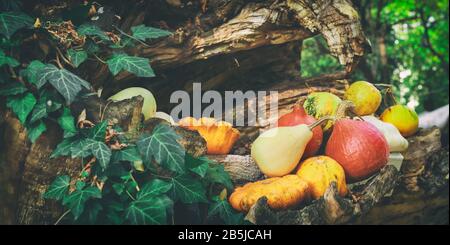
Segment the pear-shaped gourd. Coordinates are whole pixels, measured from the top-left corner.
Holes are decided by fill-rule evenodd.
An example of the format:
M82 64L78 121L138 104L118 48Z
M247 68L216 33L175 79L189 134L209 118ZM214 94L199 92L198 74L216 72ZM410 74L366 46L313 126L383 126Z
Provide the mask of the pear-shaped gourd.
M155 116L156 110L157 108L156 101L152 93L148 90L144 88L138 87L131 87L126 89L125 89L112 96L108 99L115 102L133 98L134 97L138 96L142 96L144 99L142 110L145 120L146 120Z
M302 124L295 126L274 128L267 131L260 135L253 143L251 149L251 155L263 173L269 177L278 177L286 175L290 173L295 169L302 157L308 143L312 138L313 134L312 129L326 120L330 120L330 117L325 117L313 124L309 125Z

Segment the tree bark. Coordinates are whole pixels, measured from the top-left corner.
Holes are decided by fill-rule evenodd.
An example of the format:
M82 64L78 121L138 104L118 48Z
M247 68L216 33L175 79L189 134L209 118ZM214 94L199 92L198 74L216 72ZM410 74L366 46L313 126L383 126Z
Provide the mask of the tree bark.
M140 118L141 101L137 99L108 106L104 114L97 113L106 107L104 99L121 89L133 86L142 86L154 92L160 111L169 112L174 105L170 104L170 94L177 90L192 91L193 82L201 82L203 90L216 90L222 93L227 90L278 91L280 113L284 113L303 96L312 91L329 91L341 96L347 85L346 79L369 47L361 27L358 14L349 0L321 0L317 1L297 0L270 0L266 1L254 0L245 1L241 0L177 1L155 0L151 1L98 1L115 14L121 16L121 21L114 18L109 22L100 23L106 30L114 31L113 23L122 31L129 31L131 26L144 24L170 30L175 34L167 38L158 39L128 50L127 53L149 58L157 76L153 78L141 79L124 72L115 77L111 76L107 66L101 62L89 60L74 72L91 82L96 89L103 88L102 98L83 101L73 106L74 117L86 108L88 119L97 122L103 118L115 121L131 132L135 131ZM2 108L0 124L1 138L0 156L2 160L0 168L0 222L11 224L53 224L63 210L56 203L43 199L42 195L56 175L63 174L78 176L80 169L80 160L67 158L49 159L50 154L61 139L61 133L57 126L52 127L32 145L26 140L26 131L8 110ZM336 57L343 66L343 71L312 78L301 77L300 58L302 40L321 34L325 39L332 55ZM80 2L71 0L42 0L32 2L24 0L24 7L38 16L45 16L50 19L62 11ZM23 50L21 57L34 58L29 55L37 53L40 60L52 60L55 51L43 44L48 40L39 40L39 45L29 47L33 52ZM200 155L204 154L204 146L199 139L185 141L185 147ZM257 135L257 128L241 128L243 138ZM329 214L326 219L330 222L341 223L344 219ZM334 200L333 189L329 189L328 200ZM247 155L249 150L242 146L240 155ZM236 178L236 182L247 182L242 176ZM225 164L229 158L215 160ZM199 136L185 134L190 139ZM343 201L343 205L350 207L348 201ZM258 179L261 174L255 174L252 178ZM191 141L200 145L189 145Z

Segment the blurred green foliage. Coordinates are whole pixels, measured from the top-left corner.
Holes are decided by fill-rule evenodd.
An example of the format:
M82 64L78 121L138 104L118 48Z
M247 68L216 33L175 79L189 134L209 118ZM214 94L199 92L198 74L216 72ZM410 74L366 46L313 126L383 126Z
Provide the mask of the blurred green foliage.
M449 19L449 0L394 0L390 1L376 0L353 0L355 7L359 10L364 31L372 45L372 53L367 55L352 76L352 81L365 80L375 83L385 83L393 85L395 94L400 102L414 108L419 112L432 110L449 103L449 73L448 66L449 58L448 53L449 45L448 41L449 35L448 31ZM342 69L336 59L328 54L327 46L322 37L317 37L305 41L302 56L302 76L311 76L336 71Z

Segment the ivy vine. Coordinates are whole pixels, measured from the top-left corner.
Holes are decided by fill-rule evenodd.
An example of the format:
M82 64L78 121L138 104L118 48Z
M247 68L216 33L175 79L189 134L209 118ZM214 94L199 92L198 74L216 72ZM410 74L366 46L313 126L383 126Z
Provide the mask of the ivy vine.
M90 58L105 63L114 77L124 70L140 77L154 77L155 74L147 58L129 55L124 50L128 47L157 38L164 38L172 34L168 31L143 25L132 26L130 34L114 26L115 31L108 32L91 22L74 25L71 20L45 20L43 16L32 16L20 11L20 3L10 0L8 4L2 5L0 15L0 95L11 110L27 130L28 139L33 143L45 132L49 121L57 122L64 132L62 140L53 151L51 158L67 157L80 159L81 164L78 175L74 176L63 175L55 177L43 197L58 201L66 208L66 212L55 222L91 224L174 224L178 205L197 205L199 212L206 209L206 215L202 215L202 223L212 223L239 224L244 223L242 214L235 213L226 199L227 193L233 189L231 181L223 166L211 161L206 157L194 158L176 141L179 137L170 126L163 124L157 125L151 134L143 134L134 142L128 139L119 126L106 121L93 125L81 127L70 110L70 105L80 100L83 95L93 91L90 83L77 75L84 62ZM20 61L16 55L26 39L36 33L43 35L57 43L51 47L56 55L54 60L42 60ZM83 8L88 12L92 6ZM165 174L161 175L160 167Z

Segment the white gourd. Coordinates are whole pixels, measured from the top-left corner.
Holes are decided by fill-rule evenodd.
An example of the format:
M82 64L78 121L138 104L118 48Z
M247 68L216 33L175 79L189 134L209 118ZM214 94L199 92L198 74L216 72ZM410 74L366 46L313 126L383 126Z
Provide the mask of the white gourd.
M389 146L390 152L402 152L406 150L407 150L409 144L407 140L403 137L395 126L391 124L387 123L384 122L373 116L364 116L363 119L376 127L384 136L387 141Z
M134 97L138 96L142 96L144 99L142 110L145 120L146 120L155 116L156 110L157 108L156 101L152 93L148 90L144 88L138 87L131 87L121 91L107 99L115 102L133 98Z

